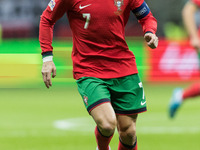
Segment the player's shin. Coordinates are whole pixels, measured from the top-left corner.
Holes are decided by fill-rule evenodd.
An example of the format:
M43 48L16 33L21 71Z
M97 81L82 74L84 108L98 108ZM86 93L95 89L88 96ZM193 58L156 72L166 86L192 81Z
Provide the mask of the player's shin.
M98 150L109 150L109 144L113 136L113 134L110 136L106 136L102 135L100 131L96 125L95 132L96 141L98 146Z
M184 90L183 95L183 100L185 100L189 98L199 96L200 94L200 83L195 83L191 85L191 86Z
M137 150L137 139L136 142L135 141L134 145L128 145L124 144L120 139L119 141L118 150Z

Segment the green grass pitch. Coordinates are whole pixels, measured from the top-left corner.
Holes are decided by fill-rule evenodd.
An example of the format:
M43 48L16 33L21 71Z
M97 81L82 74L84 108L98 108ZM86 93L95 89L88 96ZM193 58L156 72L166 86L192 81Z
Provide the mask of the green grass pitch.
M42 88L16 89L1 89L0 92L1 97L0 100L0 149L3 150L95 150L96 146L95 139L93 132L95 125L93 121L87 113L85 109L82 101L79 95L75 84L67 84L62 87L54 82L52 89L46 89L44 85ZM146 83L144 85L148 108L148 111L139 115L137 123L138 150L189 150L200 150L200 122L199 113L200 102L197 98L187 102L182 106L175 119L169 119L167 112L168 102L175 84L171 85L155 84ZM112 150L117 150L118 140L118 133L116 132L110 144ZM188 84L183 84L182 88Z
M69 78L61 75L66 73L58 70L62 70L63 64L71 63L58 59L55 61L58 68L57 77L53 80L53 87L48 90L42 82L42 77L40 72L41 68L41 57L38 39L28 40L7 41L3 40L0 44L0 53L1 57L0 64L1 68L0 77L3 73L0 83L0 150L96 150L96 145L94 131L95 125L92 119L87 113L77 89L75 82ZM147 107L148 111L139 115L137 123L138 150L200 150L200 98L198 97L189 101L185 102L173 120L169 119L168 114L168 103L173 89L177 86L186 87L190 83L175 83L171 84L153 83L144 83L144 86L147 103ZM20 55L18 59L21 66L17 66L24 70L22 67L27 62L26 58L21 64L21 54L27 54L31 59L34 56L32 67L36 62L35 72L37 73L34 77L25 80L22 76L19 82L23 82L22 86L18 88L18 83L14 86L13 79L6 76L11 74L4 74L1 67L4 67L4 71L10 71L5 69L5 56L11 56L8 54ZM63 56L62 47L71 47L73 43L57 42L55 44L59 51L58 56ZM116 132L110 144L112 150L117 150L118 142L118 133ZM139 58L138 61L140 73L149 68L142 66L144 59ZM136 45L138 49L136 56L137 58L141 56L140 48L142 43L141 42ZM135 47L134 42L129 40L130 47ZM7 61L12 60L11 64L16 65L14 58ZM4 88L8 83L11 88ZM70 50L67 50L67 56Z

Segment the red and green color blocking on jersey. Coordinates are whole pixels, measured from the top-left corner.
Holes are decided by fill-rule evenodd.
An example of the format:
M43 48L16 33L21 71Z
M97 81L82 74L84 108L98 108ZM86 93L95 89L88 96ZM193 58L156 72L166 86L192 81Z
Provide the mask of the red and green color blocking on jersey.
M52 0L47 8L41 17L40 26L40 35L39 37L43 56L52 55L52 51L53 27L56 21L66 13L68 18L73 35L73 49L72 54L73 66L73 70L74 78L78 79L82 77L111 78L117 78L133 74L138 73L136 65L135 58L134 54L130 51L125 40L124 29L129 17L131 10L135 13L137 18L138 18L144 32L150 32L155 33L157 26L157 22L148 8L144 0L82 0ZM143 15L139 16L145 12L149 12L145 16Z

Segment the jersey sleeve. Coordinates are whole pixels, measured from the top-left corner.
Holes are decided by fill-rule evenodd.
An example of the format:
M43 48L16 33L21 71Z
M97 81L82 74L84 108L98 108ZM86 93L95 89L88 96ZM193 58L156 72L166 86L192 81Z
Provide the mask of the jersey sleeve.
M132 11L135 15L138 20L138 21L142 26L143 31L144 33L149 32L153 33L155 34L157 30L157 21L151 12L148 6L144 0L131 0L131 9Z
M133 10L139 7L140 5L141 7L141 4L145 1L143 0L130 0L131 10Z
M199 7L200 7L200 0L191 0L191 2L192 2Z
M53 47L52 48L53 32L53 28L56 21L64 15L67 10L67 4L66 0L51 0L41 16L39 30L39 40L42 51L42 53L43 57L47 56L52 55Z

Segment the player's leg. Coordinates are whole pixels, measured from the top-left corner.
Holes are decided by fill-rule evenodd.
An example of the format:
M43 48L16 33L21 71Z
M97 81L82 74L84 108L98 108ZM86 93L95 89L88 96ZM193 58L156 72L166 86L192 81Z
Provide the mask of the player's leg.
M95 134L98 147L99 150L109 150L109 146L108 146L113 135L115 130L116 124L116 118L115 113L110 103L104 103L100 105L93 109L90 113L97 125L95 129Z
M184 89L178 88L176 88L173 92L169 107L169 113L171 118L173 118L183 102L184 101L188 99L193 97L200 96L200 83L195 83L193 84L187 88L183 90Z
M183 96L182 97L183 101L189 98L196 97L196 96L200 96L200 83L195 83L193 84L189 87L184 90L183 91Z
M110 100L110 92L109 92L107 87L103 80L96 78L85 77L83 78L82 78L77 81L78 87L79 92L83 99L85 106L86 107L88 112L93 118L97 125L95 129L95 134L98 147L99 150L109 150L109 144L116 127L116 118L115 113L111 105Z
M177 88L173 90L173 93L170 101L169 108L169 115L172 119L174 117L177 111L181 105L182 104L182 100L183 92L182 88Z
M117 115L117 127L119 134L119 143L118 150L137 150L137 146L136 129L136 123L137 115L129 115L131 116L125 115Z
M110 86L112 101L111 101L117 117L117 126L119 134L119 139L120 139L119 143L118 150L137 150L136 133L136 124L137 114L146 111L146 101L145 97L142 83L139 78L138 74L132 74L134 75L127 76L113 80L114 85Z

